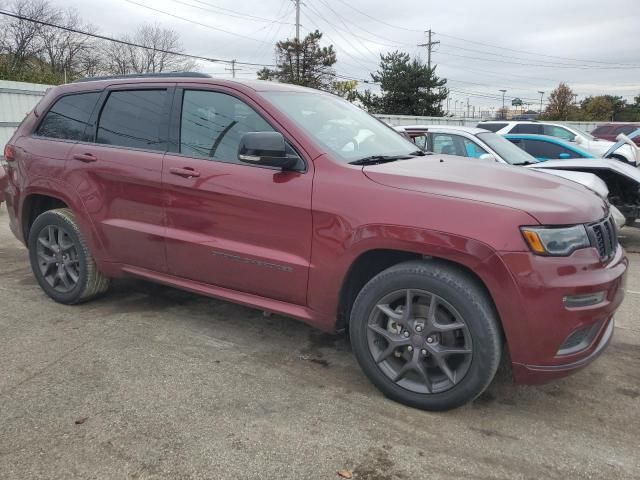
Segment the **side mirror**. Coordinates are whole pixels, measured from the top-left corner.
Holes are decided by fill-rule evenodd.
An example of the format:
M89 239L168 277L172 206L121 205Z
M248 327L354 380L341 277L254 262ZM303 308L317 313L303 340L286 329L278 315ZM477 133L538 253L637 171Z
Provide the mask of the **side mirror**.
M496 162L497 160L494 155L487 153L480 155L478 158L481 160L493 162Z
M581 137L578 135L576 135L573 139L572 141L578 144L581 144L583 141L582 137Z
M288 155L286 145L283 135L277 132L248 132L241 137L238 152L238 159L245 163L285 170L291 170L298 164L299 158L295 155Z
M560 153L559 155L559 159L570 159L571 157L571 155L567 153Z

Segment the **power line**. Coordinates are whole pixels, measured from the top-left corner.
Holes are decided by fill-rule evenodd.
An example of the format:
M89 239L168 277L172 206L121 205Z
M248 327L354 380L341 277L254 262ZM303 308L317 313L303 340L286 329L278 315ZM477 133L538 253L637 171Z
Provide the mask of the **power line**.
M603 69L604 67L573 66L553 65L546 64L528 63L510 61L495 59L481 58L465 55L456 54L448 52L438 52L445 55L458 57L481 61L495 62L499 63L515 65L528 66L533 66L547 68L579 69L596 70ZM640 66L636 67L610 67L606 68L607 70L616 69L623 69L640 68Z
M263 41L244 35L233 32L226 30L207 24L183 17L161 10L136 2L132 0L124 0L127 2L152 11L159 13L184 21L210 29L228 34L237 37L242 38L261 43L265 43Z
M397 26L383 21L376 18L358 9L347 3L343 0L338 0L343 4L348 7L364 16L381 24L394 28L402 30L414 32L423 33L423 30L412 29L410 28Z
M611 65L621 65L637 67L638 65L627 64L616 62L609 62L593 60L573 58L553 55L544 54L523 50L514 49L502 46L499 46L488 43L480 42L438 32L440 36L456 39L464 42L476 44L509 51L531 55L564 60Z
M248 20L252 20L264 22L280 23L287 24L291 24L291 22L283 22L278 19L271 19L248 14L240 12L226 8L213 5L207 2L200 0L191 0L197 3L211 8L200 7L186 3L180 0L172 0L176 2L184 4L190 6L194 8L198 8L206 11L210 11L224 15L240 18L245 18ZM232 12L228 14L218 12L218 11L221 11Z
M527 59L520 57L510 55L506 55L498 53L489 52L480 50L467 48L449 44L445 44L446 48L451 48L477 53L484 55L491 55L499 57L520 60L527 61ZM579 65L556 62L545 62L545 66L563 66L573 68L598 69L610 69L613 67L590 65ZM636 66L622 67L615 67L620 69L625 68L640 68L640 65Z
M397 48L400 46L406 46L411 45L395 41L371 32L350 21L342 16L335 10L331 6L328 2L323 0L319 0L322 4L326 6L341 22L345 27L350 34L356 38L375 44L392 48ZM394 43L394 45L387 43L382 43L378 41L362 36L353 32L346 24L347 20L350 25L363 31L374 37L379 38L385 41Z
M223 63L230 64L232 60L221 59L185 53L147 46L133 42L118 39L69 27L59 25L49 22L34 19L11 12L0 10L0 15L2 15L54 28L90 37L125 45L177 56L216 63ZM236 61L237 64L252 66L276 66L272 64L266 64Z

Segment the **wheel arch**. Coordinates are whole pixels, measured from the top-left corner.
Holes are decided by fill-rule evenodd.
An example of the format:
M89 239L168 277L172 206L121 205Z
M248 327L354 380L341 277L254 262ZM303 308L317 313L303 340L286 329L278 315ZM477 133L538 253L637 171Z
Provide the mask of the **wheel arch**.
M338 307L336 315L336 330L347 330L353 302L366 283L381 272L397 264L412 260L422 260L426 262L435 262L447 265L454 268L470 278L487 296L493 308L504 337L504 330L496 302L487 284L480 275L469 266L459 260L455 260L442 256L427 255L416 250L388 249L378 248L365 251L359 254L351 264L342 282L339 294Z
M23 236L24 243L28 246L28 238L30 229L37 216L49 210L60 208L67 208L71 210L79 227L85 238L90 249L98 264L102 264L104 250L101 242L93 225L92 220L79 196L66 183L53 179L46 179L46 184L36 181L24 190L21 201L19 214L20 222L20 232Z

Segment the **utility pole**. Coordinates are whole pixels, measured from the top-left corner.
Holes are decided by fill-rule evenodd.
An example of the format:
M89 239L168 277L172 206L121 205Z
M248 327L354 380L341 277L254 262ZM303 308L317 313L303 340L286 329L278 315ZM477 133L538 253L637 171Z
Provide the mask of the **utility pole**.
M469 118L470 116L470 109L469 98L467 98L467 113L466 117Z
M539 91L537 92L541 95L540 102L540 108L539 112L541 116L542 113L543 103L543 97L545 92L543 91Z
M300 39L300 12L301 0L292 0L295 6L296 14L296 54L295 52L296 58L296 80L299 81L300 79L300 56L301 52Z
M300 37L300 9L301 1L299 0L291 0L294 2L296 10L296 39L299 43Z
M506 118L505 105L505 94L507 90L505 89L501 89L498 91L502 92L502 116L501 114L502 119L504 119Z
M424 32L426 33L428 38L428 43L418 44L419 47L426 47L427 49L428 55L427 66L428 64L428 69L431 70L431 57L433 46L434 46L440 43L440 41L432 41L432 31L430 28L429 30Z
M225 68L226 71L231 71L232 73L232 78L236 78L236 71L241 69L236 67L236 60L234 59L232 60L231 61L231 68Z

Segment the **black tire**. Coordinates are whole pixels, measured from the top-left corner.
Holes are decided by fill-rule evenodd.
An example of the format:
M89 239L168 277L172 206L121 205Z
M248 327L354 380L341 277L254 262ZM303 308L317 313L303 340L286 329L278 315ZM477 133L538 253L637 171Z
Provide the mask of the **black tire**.
M30 229L28 239L28 245L30 261L33 273L40 286L46 294L58 303L67 304L76 304L88 301L107 291L111 280L100 273L71 211L66 208L45 211L37 217ZM54 232L57 239L62 234L66 243L65 252L58 247L57 251L52 250L53 242L49 247L43 246L46 240L47 232ZM52 278L60 274L63 262L65 271L65 284L60 280L52 282ZM67 256L74 257L68 261L71 270L67 272Z
M467 273L445 262L434 261L412 261L399 264L380 273L367 283L356 298L350 318L350 337L353 350L357 360L366 375L384 395L406 405L425 410L439 411L452 409L463 405L475 399L486 389L493 379L499 366L502 353L502 334L494 307L487 293L477 280ZM429 366L430 345L422 344L426 347L401 346L377 363L372 352L380 338L384 339L383 353L377 352L381 358L392 348L392 342L386 340L389 327L378 338L380 327L373 319L385 318L388 326L393 317L379 311L391 311L390 306L379 302L407 289L411 291L407 298L414 298L411 309L417 315L412 332L408 334L400 324L408 320L400 320L394 325L390 336L403 340L402 336L410 336L412 342L418 342L421 335L430 328L419 316L428 308L429 312L425 318L435 318L453 312L451 327L462 324L467 326L453 334L452 341L462 343L459 365L467 369L457 377L458 371L452 373L451 364L445 365L449 372L448 379L441 375L440 385L451 385L437 392L436 386L423 371L435 372L432 378L437 379L438 368L444 376L445 370L439 367L434 354ZM418 392L419 381L404 387L396 382L409 382L406 376L394 381L389 374L395 362L402 366L405 355L420 368L415 370L418 379L425 379L425 392ZM427 305L420 305L420 297L428 298L427 293L435 300L433 317L431 315L431 299ZM405 307L395 307L393 315L402 315ZM440 321L434 321L432 325L447 326ZM423 339L433 341L433 335L428 332L429 338ZM440 338L444 342L444 332ZM423 356L418 355L418 347ZM422 333L416 333L418 327ZM442 343L444 349L449 348Z

